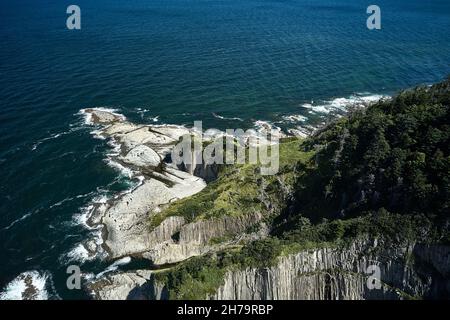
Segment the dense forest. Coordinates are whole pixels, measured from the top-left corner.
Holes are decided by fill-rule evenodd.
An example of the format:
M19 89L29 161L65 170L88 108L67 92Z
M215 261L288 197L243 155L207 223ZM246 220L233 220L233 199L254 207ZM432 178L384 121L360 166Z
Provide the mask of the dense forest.
M312 165L301 169L308 171L296 181L294 202L278 227L293 231L307 219L314 223L319 223L325 219L346 219L371 215L371 220L382 214L402 215L401 219L417 220L418 225L434 224L446 237L450 211L450 111L450 79L430 87L420 87L402 92L392 99L383 100L366 108L351 110L349 116L338 120L321 130L301 145L304 150L316 150Z

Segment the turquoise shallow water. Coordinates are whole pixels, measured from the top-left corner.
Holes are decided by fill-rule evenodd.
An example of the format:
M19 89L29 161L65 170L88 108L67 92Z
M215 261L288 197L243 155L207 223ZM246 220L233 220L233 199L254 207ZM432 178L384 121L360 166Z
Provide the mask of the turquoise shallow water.
M135 122L174 123L192 125L194 120L204 120L204 128L253 127L256 120L269 121L282 127L294 125L282 117L293 115L304 115L301 125L320 122L330 116L325 112L311 113L304 105L311 102L331 109L331 100L356 95L391 94L402 88L438 81L450 73L450 4L447 0L377 1L382 11L382 31L369 31L366 27L366 0L294 0L290 1L188 0L76 1L82 12L82 31L70 31L65 28L67 1L18 0L0 4L0 241L0 291L22 272L36 270L47 276L48 297L77 298L84 294L65 289L65 267L71 263L68 255L89 233L75 218L92 200L130 187L130 182L103 160L108 149L104 141L93 139L78 112L82 108L97 106L115 108ZM82 269L88 272L101 272L105 267L103 262L82 263Z

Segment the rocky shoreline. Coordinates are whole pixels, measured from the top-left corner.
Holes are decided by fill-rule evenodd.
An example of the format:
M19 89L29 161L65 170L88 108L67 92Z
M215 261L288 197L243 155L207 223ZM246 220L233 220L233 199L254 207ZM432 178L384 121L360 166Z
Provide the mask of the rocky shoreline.
M252 214L242 217L225 217L217 219L187 223L183 217L174 216L166 218L157 226L151 230L149 226L150 218L175 201L195 194L206 188L206 181L214 181L217 171L214 165L201 165L177 166L167 160L172 149L183 136L190 135L195 138L200 133L196 130L174 125L137 125L127 121L125 117L112 111L94 108L82 110L88 123L99 128L93 132L96 137L107 140L116 152L109 154L109 161L120 167L130 170L130 178L139 179L139 183L135 188L93 208L86 223L92 228L101 228L101 242L90 239L83 244L91 258L101 256L109 260L115 260L129 256L147 259L152 266L159 266L183 261L193 256L201 255L223 248L224 244L211 244L212 239L222 237L230 233L237 234L243 233L247 228L262 219L262 216ZM129 282L136 283L136 273L132 272L122 276L117 274L103 276L88 285L89 291L94 292L95 298L120 297L116 292L109 296L106 288L111 285L116 286L125 281L125 288L130 287ZM201 137L209 142L223 133L215 132ZM279 131L280 138L285 136Z
M97 137L108 140L117 152L109 155L109 160L131 171L131 178L137 178L140 182L135 188L95 208L87 222L92 227L103 225L102 235L103 239L102 248L107 254L109 259L117 259L129 255L136 255L145 251L159 236L164 237L172 228L177 227L176 223L163 230L152 239L149 235L148 225L149 213L156 212L170 202L189 196L202 190L206 185L203 179L182 171L163 160L169 153L171 149L182 136L188 134L196 134L191 130L178 126L160 126L136 125L129 122L122 116L108 111L93 109L83 110L92 125L101 126L95 133ZM96 247L94 243L90 242L85 245L90 254L95 255L100 248Z

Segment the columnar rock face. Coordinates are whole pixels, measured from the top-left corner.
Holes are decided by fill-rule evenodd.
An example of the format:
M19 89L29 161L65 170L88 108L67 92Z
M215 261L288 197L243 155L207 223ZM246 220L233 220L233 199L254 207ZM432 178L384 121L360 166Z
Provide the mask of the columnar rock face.
M228 235L233 235L245 232L246 229L262 220L262 216L259 212L246 215L233 217L234 216L225 216L218 218L214 218L184 225L180 230L180 243L189 243L187 242L202 244L208 243L211 239Z
M203 154L202 150L199 151L193 150L191 157L191 162L188 164L182 163L178 165L178 168L193 175L200 177L207 182L213 181L217 178L219 170L219 166L214 163L212 164L206 163L205 159L203 159Z
M142 257L152 261L153 265L162 265L175 263L183 261L192 257L202 255L207 253L212 250L217 249L217 246L202 245L187 243L189 244L177 244L170 240L165 242L161 242L153 247L142 254Z
M216 218L185 224L179 227L177 231L177 239L167 238L156 245L146 252L141 255L157 265L162 265L182 261L188 258L204 254L213 250L221 249L222 245L212 245L211 240L228 236L233 237L239 234L245 233L246 229L262 220L262 214L255 213L249 215L233 217L227 216Z
M210 299L240 300L245 299L403 299L406 295L424 297L448 297L450 292L450 248L442 246L426 246L418 244L400 248L379 248L372 253L368 250L375 248L376 244L361 241L357 241L346 250L327 248L305 251L288 256L280 257L278 264L274 267L263 269L248 268L244 270L235 270L227 272L224 283ZM380 269L381 288L368 286L369 275L376 276L368 266L377 265Z
M274 266L267 268L250 268L239 270L234 268L226 273L223 284L209 299L240 300L250 299L261 300L283 299L292 300L344 300L367 299L401 299L414 297L433 298L445 298L450 296L450 247L413 244L395 248L391 248L366 240L356 241L346 249L326 248L305 250L298 253L280 257ZM138 271L115 275L110 275L90 286L96 298L129 299L167 299L170 293L162 283L158 283L150 271ZM380 271L379 278L372 266L378 266Z

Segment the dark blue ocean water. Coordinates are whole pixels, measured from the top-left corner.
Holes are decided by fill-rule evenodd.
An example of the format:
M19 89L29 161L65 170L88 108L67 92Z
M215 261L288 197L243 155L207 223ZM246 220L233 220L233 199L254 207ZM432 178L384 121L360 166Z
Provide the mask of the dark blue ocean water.
M305 103L351 96L356 93L375 94L391 94L402 88L439 81L450 73L450 2L446 0L377 0L382 12L382 30L371 31L366 28L366 7L373 2L358 0L288 0L284 1L242 0L147 0L112 1L14 0L0 4L0 291L22 272L35 270L47 277L48 297L81 298L82 293L67 290L65 286L65 268L72 263L67 255L90 233L74 218L95 198L128 188L131 183L103 160L108 149L104 141L93 139L78 110L92 106L114 108L135 122L151 122L158 116L158 123L192 124L194 120L204 120L204 127L228 128L250 127L258 120L277 122L285 115L304 114L311 117L305 122L317 120L300 107ZM66 7L71 4L80 5L82 15L82 30L66 30ZM100 272L107 264L98 262L81 263L83 272ZM218 119L213 113L229 118L238 117L244 121Z

